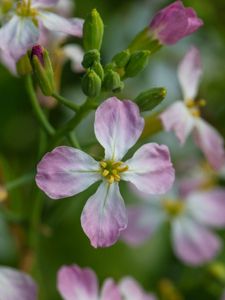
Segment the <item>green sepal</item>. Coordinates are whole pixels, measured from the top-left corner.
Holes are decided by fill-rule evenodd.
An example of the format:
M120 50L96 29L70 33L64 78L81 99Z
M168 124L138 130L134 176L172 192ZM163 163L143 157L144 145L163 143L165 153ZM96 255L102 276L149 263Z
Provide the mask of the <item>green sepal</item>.
M99 50L101 49L102 42L104 31L104 25L100 15L96 9L93 9L89 15L87 17L84 23L83 30L83 40L84 48L86 52L90 50L96 49Z
M166 94L167 92L165 88L161 87L156 87L158 88L153 88L143 92L138 95L134 100L139 107L141 112L152 110L162 102L166 96Z
M125 68L125 77L134 77L138 74L143 70L144 70L146 66L147 66L149 61L149 57L151 52L147 50L140 50L142 51L137 51L132 54L128 63L126 67Z
M20 58L17 62L16 66L17 72L19 76L23 76L31 74L33 72L32 65L31 65L28 53L25 54L25 55Z
M98 50L94 49L92 50L91 50L85 53L83 59L82 63L83 67L87 69L88 68L92 67L95 62L100 62L100 52Z
M103 83L103 89L106 91L110 91L117 92L121 91L123 87L120 77L118 73L110 69L105 72L105 75Z
M87 72L84 76L82 80L82 89L85 95L86 95L89 97L95 97L99 95L101 91L101 83L102 83L101 79L97 74L95 71L90 69Z
M112 62L114 62L115 63L117 67L122 68L126 66L129 61L130 57L130 53L129 49L125 50L124 50L117 54L113 57Z

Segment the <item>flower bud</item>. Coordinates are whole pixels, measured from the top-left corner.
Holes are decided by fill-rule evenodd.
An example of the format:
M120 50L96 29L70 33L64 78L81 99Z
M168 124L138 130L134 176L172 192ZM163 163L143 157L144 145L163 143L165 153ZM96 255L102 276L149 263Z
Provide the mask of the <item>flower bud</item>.
M130 52L127 48L127 50L123 50L123 51L115 55L112 60L116 65L117 67L122 68L126 66L130 58Z
M96 74L96 72L92 70L88 70L86 74L84 76L82 80L82 89L84 93L85 94L89 97L95 97L99 95L101 91L101 81L100 77Z
M83 39L84 47L85 51L87 51L95 49L100 50L101 48L104 31L104 25L102 20L101 17L96 9L93 9L91 13L89 14L84 23L83 30Z
M94 49L92 50L91 50L85 53L84 56L82 63L83 67L87 69L87 68L92 67L92 65L96 62L100 62L100 54L98 50Z
M150 51L146 50L141 50L143 51L137 51L132 54L128 63L126 67L125 68L125 77L134 77L139 73L147 66L149 59Z
M153 109L163 101L166 95L166 89L161 87L157 87L159 88L153 88L143 92L138 95L135 99L135 101L139 107L141 112L145 111L148 111Z
M27 75L32 73L32 68L28 54L26 54L20 58L17 62L16 66L18 75L23 76Z
M104 90L109 91L118 92L122 90L123 86L118 73L112 70L107 70L109 71L106 71L103 83L103 86Z
M162 44L170 45L174 44L178 41L186 36L191 34L197 30L197 29L203 25L203 21L197 17L196 12L191 8L185 8L181 1L176 1L158 12L153 19L149 26L149 29L160 42Z
M95 73L99 76L102 81L104 77L104 70L100 62L95 62L91 69L95 71Z
M55 89L54 75L51 62L48 54L47 50L40 46L41 45L37 45L32 48L31 55L31 61L34 73L39 86L42 92L45 96L51 96Z

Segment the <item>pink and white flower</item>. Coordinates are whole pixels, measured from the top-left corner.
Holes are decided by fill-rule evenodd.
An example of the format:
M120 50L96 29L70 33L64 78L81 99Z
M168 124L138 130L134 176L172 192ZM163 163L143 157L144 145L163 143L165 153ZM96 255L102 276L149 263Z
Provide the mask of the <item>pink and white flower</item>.
M184 199L165 198L159 199L149 199L142 205L133 205L128 208L128 219L129 221L127 229L122 234L122 239L128 244L136 246L142 243L147 239L151 237L154 232L164 223L169 221L171 225L172 245L176 256L186 264L191 265L200 265L209 261L216 256L221 248L222 244L219 238L212 232L212 228L225 228L225 190L217 188L209 191L196 191L191 193Z
M0 267L0 299L9 300L36 300L37 298L37 288L35 283L30 276L24 273L8 267Z
M61 267L58 273L57 285L60 293L64 300L134 300L155 300L156 298L151 294L146 294L143 290L135 280L129 277L123 278L118 285L110 278L105 280L101 291L99 291L98 282L96 275L91 269L87 268L82 269L76 265Z
M10 20L1 27L0 32L0 39L1 41L0 50L3 56L8 56L15 62L23 55L25 54L28 49L38 42L40 31L42 27L46 28L51 31L59 32L78 37L82 37L82 32L83 20L76 18L67 19L48 10L52 8L58 3L58 0L21 0L18 4Z
M94 159L83 151L69 147L63 146L55 148L52 152L46 154L37 167L36 184L51 198L58 199L75 195L83 191L96 182L101 180L102 182L94 195L91 196L84 207L81 218L81 222L83 229L89 238L93 247L106 247L114 244L117 240L121 231L125 229L127 225L127 217L124 202L119 189L119 180L131 181L138 189L149 194L162 194L169 190L173 183L174 179L174 170L171 163L169 151L167 146L152 143L146 144L139 148L130 160L122 161L122 159L127 152L137 141L140 136L144 126L144 120L140 115L139 109L136 104L129 100L120 101L116 97L112 97L102 103L96 111L94 128L96 137L105 150L105 158L99 162Z
M184 96L184 102L180 101L177 101L164 111L160 116L161 120L166 131L174 131L180 143L184 144L189 134L192 132L197 145L202 151L213 168L217 170L221 168L225 160L224 143L222 136L208 123L200 117L200 107L205 104L203 100L194 100L197 94L200 78L202 74L202 70L199 51L194 47L192 47L181 62L178 69L178 76Z
M197 30L197 29L203 25L203 21L197 17L196 12L191 8L185 8L181 1L176 1L158 12L155 16L150 24L150 28L154 35L159 40L161 44L171 45L175 43L184 37L191 34Z

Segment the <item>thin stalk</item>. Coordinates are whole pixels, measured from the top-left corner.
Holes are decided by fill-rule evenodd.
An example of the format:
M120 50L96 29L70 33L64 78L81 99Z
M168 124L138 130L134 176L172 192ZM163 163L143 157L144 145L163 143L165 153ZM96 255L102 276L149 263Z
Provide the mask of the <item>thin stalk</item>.
M80 108L80 106L79 106L73 102L56 93L55 91L52 95L52 97L53 97L61 103L67 107L71 109L76 112L78 112Z
M32 78L29 76L27 76L26 79L26 87L29 97L30 101L37 119L42 127L46 132L48 135L53 136L55 133L55 131L51 124L48 121L40 105L36 96L36 94L33 87Z

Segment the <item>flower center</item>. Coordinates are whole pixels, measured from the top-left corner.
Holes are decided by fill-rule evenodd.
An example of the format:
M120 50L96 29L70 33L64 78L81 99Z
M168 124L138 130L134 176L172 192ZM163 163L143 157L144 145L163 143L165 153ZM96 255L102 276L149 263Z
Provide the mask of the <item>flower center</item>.
M100 170L101 174L110 184L114 182L119 182L121 178L120 174L128 170L128 166L124 164L124 163L120 161L116 162L111 160L106 160L108 161L100 161Z
M33 8L32 8L31 4L31 0L25 1L27 0L23 0L17 4L17 8L16 9L17 15L21 16L22 17L30 17L35 18L37 14L37 10Z
M198 100L189 99L185 101L185 104L186 106L194 117L200 117L200 108L205 106L206 105L206 101L202 99Z
M169 199L165 199L163 202L163 207L167 214L171 217L175 217L181 214L184 210L185 206L183 202L181 201L176 201Z

